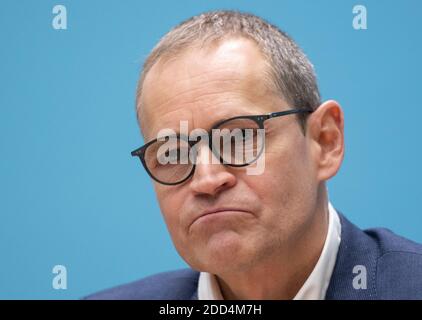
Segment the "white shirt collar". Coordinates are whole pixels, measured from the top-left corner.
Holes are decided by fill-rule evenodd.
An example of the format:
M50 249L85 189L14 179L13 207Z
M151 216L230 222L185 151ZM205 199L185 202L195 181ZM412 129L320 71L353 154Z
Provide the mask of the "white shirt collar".
M336 260L337 254L341 239L341 225L339 217L336 211L329 201L328 206L329 215L328 231L322 252L313 270L294 298L294 300L320 300L324 299L329 284ZM200 272L198 284L198 300L224 300L216 278L215 275L205 272Z

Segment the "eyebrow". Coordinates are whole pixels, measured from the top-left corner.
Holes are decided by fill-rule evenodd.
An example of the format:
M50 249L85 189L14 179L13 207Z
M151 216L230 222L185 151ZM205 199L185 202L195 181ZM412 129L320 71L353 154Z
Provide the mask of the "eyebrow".
M266 113L262 111L260 112L256 110L256 112L247 112L247 111L226 115L222 117L217 120L212 122L212 124L205 129L206 128L200 128L198 129L203 129L209 133L217 124L225 120L231 119L233 118L245 116L249 116L262 115L270 113L271 112L266 112ZM172 130L179 136L180 134L179 127L180 129L180 123L178 129L171 128L167 128ZM155 138L152 139L147 142L154 140L155 139L156 139L158 132L155 134ZM179 120L179 124L180 122L181 121L189 121L187 120ZM197 129L199 128L195 128L190 131ZM162 130L161 128L159 131Z
M221 122L227 120L234 118L246 116L253 116L266 114L267 113L251 112L249 113L245 112L243 113L239 113L235 115L227 116L225 116L216 121L213 122L210 128L211 129Z

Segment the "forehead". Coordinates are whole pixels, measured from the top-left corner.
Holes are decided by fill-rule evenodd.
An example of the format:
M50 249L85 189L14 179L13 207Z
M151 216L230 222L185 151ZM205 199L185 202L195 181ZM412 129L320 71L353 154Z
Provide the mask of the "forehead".
M200 128L208 129L214 122L234 116L246 114L260 114L280 109L281 99L269 89L266 79L268 79L268 67L266 61L256 45L252 41L244 39L229 39L214 47L201 49L197 48L192 49L172 58L156 63L148 73L144 81L141 100L142 107L140 113L143 130L146 140L151 140L162 128L171 128L177 131L181 121L188 121L189 129Z

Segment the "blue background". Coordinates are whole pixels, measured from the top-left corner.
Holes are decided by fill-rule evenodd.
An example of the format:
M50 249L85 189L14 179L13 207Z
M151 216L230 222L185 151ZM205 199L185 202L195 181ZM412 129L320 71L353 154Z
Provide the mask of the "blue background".
M303 49L315 66L323 99L337 99L344 109L346 122L346 156L341 171L328 183L332 203L362 228L384 226L415 241L422 242L422 217L420 208L422 175L420 77L422 70L421 56L422 1L265 1L259 0L207 1L64 1L2 0L0 8L0 299L23 298L78 298L97 290L133 280L156 272L185 266L172 244L157 204L150 180L137 159L130 157L130 151L142 144L134 113L134 94L141 63L158 39L173 26L188 17L210 9L239 9L260 15L289 33ZM368 12L368 29L357 31L352 28L352 7L364 3ZM52 7L57 4L66 5L68 15L68 30L52 29ZM58 264L66 265L68 274L68 290L52 289L52 267Z

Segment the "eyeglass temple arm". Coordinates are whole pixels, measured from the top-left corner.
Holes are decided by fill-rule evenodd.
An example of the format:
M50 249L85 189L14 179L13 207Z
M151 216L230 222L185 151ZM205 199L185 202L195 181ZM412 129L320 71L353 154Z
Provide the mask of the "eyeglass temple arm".
M313 111L314 110L304 109L293 109L284 111L269 113L268 115L268 119L271 118L278 117L291 114L300 113L312 113Z

